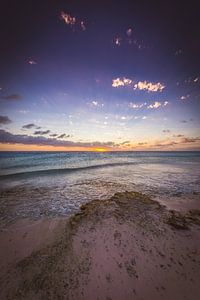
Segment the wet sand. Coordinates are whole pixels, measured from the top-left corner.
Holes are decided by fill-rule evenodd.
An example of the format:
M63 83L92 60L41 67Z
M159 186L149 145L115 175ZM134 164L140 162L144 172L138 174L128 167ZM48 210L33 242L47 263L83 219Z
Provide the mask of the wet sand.
M102 201L95 200L82 206L80 212L68 219L46 219L35 221L26 220L18 222L2 230L0 234L1 246L0 253L1 258L0 262L1 272L0 284L1 286L0 299L85 299L89 300L98 299L112 300L131 299L185 299L196 300L200 298L200 210L193 210L181 213L169 210L157 202L142 194L132 192L116 193L112 198Z

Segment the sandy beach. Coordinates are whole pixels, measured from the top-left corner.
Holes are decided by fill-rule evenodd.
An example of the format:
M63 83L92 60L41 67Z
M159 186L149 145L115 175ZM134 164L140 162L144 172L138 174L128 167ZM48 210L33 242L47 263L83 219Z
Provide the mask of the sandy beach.
M1 242L0 256L1 272L1 299L104 299L108 300L133 299L199 299L200 293L199 281L200 277L200 210L191 210L186 213L181 213L170 210L141 193L132 192L116 193L112 198L102 201L95 200L82 206L80 212L69 218L30 220L22 220L1 230L0 236Z

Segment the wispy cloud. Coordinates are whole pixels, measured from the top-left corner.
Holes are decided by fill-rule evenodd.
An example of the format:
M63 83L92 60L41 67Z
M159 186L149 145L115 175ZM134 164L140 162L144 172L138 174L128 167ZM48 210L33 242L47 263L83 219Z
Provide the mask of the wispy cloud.
M30 129L35 128L38 126L33 123L28 123L30 124L23 125L22 128L25 129Z
M62 139L72 137L70 135L62 134L60 135L56 138Z
M0 125L4 125L12 123L12 122L9 118L8 116L0 116Z
M168 133L172 132L168 129L165 129L164 131L163 129L163 133Z
M21 95L17 94L9 94L11 95L1 96L0 95L0 99L5 100L9 100L7 101L12 100L10 101L15 100L21 100L22 99Z
M43 131L41 130L37 130L39 131L35 131L34 134L35 135L46 135L50 133L50 130Z
M148 104L146 102L144 103L139 104L130 102L128 106L133 109L137 109L142 108Z

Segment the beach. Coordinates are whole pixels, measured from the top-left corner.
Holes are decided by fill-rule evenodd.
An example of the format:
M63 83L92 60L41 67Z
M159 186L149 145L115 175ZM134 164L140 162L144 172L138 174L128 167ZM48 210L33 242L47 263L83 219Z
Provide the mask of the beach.
M200 271L200 210L190 210L186 213L169 210L158 202L143 194L136 192L117 193L109 199L101 201L95 200L82 205L79 212L69 218L51 219L46 218L39 221L24 220L19 222L17 227L12 225L1 231L0 236L4 246L1 250L1 299L151 299L199 299L200 291L199 283Z

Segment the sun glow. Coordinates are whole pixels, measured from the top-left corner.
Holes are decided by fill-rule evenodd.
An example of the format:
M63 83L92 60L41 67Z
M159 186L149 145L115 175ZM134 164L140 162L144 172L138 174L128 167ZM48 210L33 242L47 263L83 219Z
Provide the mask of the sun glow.
M105 148L95 148L95 151L98 152L106 152L108 150Z

